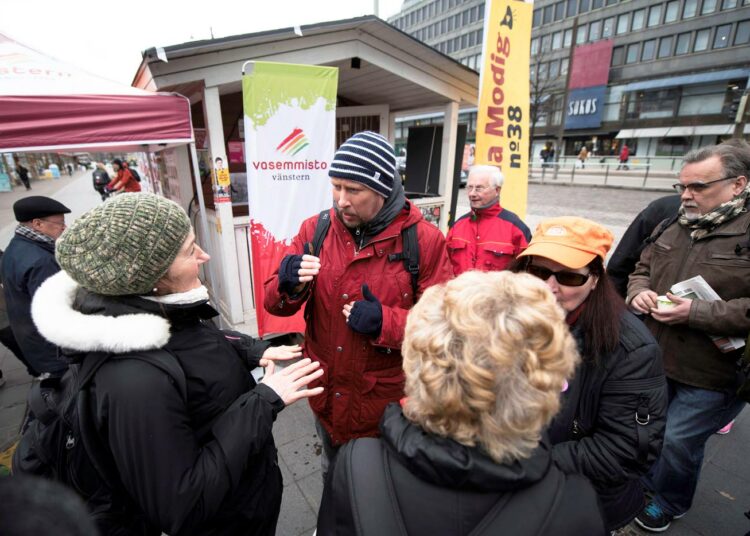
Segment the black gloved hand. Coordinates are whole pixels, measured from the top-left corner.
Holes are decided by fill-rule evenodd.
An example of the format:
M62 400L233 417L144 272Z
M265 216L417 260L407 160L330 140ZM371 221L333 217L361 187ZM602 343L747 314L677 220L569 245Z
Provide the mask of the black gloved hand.
M278 291L285 294L290 295L294 294L296 287L300 284L299 271L301 267L302 255L286 255L282 260L279 267L278 276Z
M378 337L382 329L382 322L383 318L382 311L382 306L378 299L371 293L367 284L362 284L362 291L364 300L359 300L354 303L348 320L348 324L351 329L356 332L374 337Z

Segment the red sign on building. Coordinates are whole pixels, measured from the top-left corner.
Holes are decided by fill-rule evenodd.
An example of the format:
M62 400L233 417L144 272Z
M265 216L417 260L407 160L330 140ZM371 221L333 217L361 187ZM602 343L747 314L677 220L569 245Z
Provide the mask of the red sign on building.
M611 60L613 45L613 40L603 40L590 44L576 47L574 51L571 69L570 78L569 89L585 88L589 87L607 85Z

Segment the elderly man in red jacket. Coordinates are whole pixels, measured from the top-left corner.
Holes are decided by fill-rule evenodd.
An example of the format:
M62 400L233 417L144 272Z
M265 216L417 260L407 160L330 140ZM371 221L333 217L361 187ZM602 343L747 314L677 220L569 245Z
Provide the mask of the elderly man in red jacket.
M446 281L452 276L443 237L438 229L424 220L419 209L407 200L396 171L395 154L388 140L373 132L362 132L353 136L338 149L329 169L333 191L333 207L329 213L331 221L318 257L308 254L318 221L318 215L305 220L276 273L265 282L265 307L268 312L281 316L292 315L305 304L305 354L320 362L324 375L310 387L325 386L324 393L309 400L316 417L316 426L324 447L322 466L324 477L330 460L340 446L351 439L379 435L378 424L387 404L403 397L404 378L400 350L408 311L427 287ZM415 294L411 274L407 272L403 260L405 229L415 225L419 252L419 270Z
M501 207L500 202L500 194L503 182L503 175L496 166L478 165L470 169L466 189L470 203L471 211L458 219L448 233L446 241L450 258L455 276L469 270L493 271L505 269L527 245L531 238L530 230L515 213Z

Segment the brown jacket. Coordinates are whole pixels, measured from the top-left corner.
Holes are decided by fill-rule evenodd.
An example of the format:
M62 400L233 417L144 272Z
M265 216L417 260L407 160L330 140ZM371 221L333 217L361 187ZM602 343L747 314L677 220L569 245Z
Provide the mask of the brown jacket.
M706 389L719 390L736 387L736 360L741 352L721 353L707 334L747 337L750 328L750 247L748 231L750 227L750 214L746 211L715 229L703 238L693 241L690 236L690 231L676 222L666 228L659 238L644 250L628 283L628 301L642 291L650 289L661 295L666 294L672 285L698 275L702 276L722 299L717 301L693 300L687 324L666 325L647 316L646 323L656 338L663 352L664 369L667 377L685 384Z

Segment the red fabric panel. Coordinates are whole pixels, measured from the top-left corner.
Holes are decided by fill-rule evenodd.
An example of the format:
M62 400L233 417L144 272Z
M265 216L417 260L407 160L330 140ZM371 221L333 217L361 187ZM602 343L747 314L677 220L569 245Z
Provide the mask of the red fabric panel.
M6 149L50 146L131 142L136 144L148 141L177 140L190 140L192 136L189 104L188 100L180 96L155 94L142 96L120 95L42 96L0 96L0 148Z
M613 46L613 40L603 40L587 45L575 47L572 63L569 89L592 87L596 86L607 85Z

